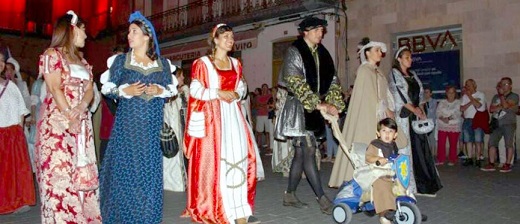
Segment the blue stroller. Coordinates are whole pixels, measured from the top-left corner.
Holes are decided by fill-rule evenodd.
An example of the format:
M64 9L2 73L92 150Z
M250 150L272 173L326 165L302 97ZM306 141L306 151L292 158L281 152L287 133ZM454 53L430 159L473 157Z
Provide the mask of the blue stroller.
M334 117L322 111L322 115L331 123L334 135L340 143L341 147L354 166L354 179L346 182L342 184L336 197L333 202L334 206L332 214L334 221L339 224L346 224L350 223L353 214L362 212L370 216L375 216L375 209L372 199L371 190L373 181L382 176L394 176L394 183L393 191L396 196L396 211L393 223L400 224L421 224L421 213L419 209L416 205L416 201L413 195L406 190L410 181L410 158L406 155L398 155L389 158L389 163L383 166L377 166L373 164L365 164L365 153L368 146L362 143L353 143L350 151L346 146L345 141L341 138L341 134L337 122L337 117Z

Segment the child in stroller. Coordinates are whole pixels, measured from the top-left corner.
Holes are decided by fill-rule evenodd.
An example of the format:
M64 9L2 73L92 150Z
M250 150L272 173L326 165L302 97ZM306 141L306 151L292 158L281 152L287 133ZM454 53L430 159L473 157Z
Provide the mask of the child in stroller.
M378 139L373 140L369 145L354 142L348 155L354 166L354 179L346 182L341 186L339 192L334 201L333 218L336 223L347 224L351 221L352 213L363 212L371 216L376 212L379 216L379 221L385 224L389 223L408 224L420 224L422 220L420 211L415 204L415 200L413 196L406 191L409 183L409 169L410 165L409 156L397 154L397 147L394 141L397 136L397 123L392 119L388 118L382 120L378 123L377 132Z
M377 133L378 139L373 140L368 147L366 151L365 158L366 163L370 164L374 164L378 166L385 166L389 161L389 157L397 154L397 146L394 141L397 136L397 125L395 121L389 117L378 122ZM372 197L376 213L379 215L381 223L388 223L394 220L396 205L396 197L393 191L394 183L393 176L385 176L378 177L372 184Z

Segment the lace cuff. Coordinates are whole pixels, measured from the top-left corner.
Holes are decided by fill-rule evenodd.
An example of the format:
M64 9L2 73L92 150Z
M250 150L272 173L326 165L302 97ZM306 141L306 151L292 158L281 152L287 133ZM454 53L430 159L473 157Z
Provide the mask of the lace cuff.
M320 101L319 97L310 89L310 86L306 82L302 76L298 75L289 75L291 76L286 76L285 80L287 84L288 89L292 92L303 105L304 108L309 111L315 110L317 105L321 102Z
M122 90L125 88L131 85L129 84L122 84L124 85L120 85L117 89L118 89L118 95L125 98L129 99L133 97L133 96L127 94Z
M326 102L335 106L340 112L344 110L346 106L345 105L345 101L344 103L343 98L341 90L341 86L337 84L331 84L331 85L325 99Z
M108 95L113 94L117 96L119 95L119 90L120 89L116 88L116 84L111 82L106 82L106 83L102 85L101 92L104 95Z
M166 98L171 97L177 95L178 92L176 86L172 84L171 84L166 87L166 88L160 85L156 85L163 90L162 94L158 95L153 96L155 97Z

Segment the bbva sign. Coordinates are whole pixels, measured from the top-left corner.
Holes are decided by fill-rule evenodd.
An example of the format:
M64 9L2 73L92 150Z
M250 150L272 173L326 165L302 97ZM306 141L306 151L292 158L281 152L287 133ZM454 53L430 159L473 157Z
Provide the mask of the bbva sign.
M430 34L416 35L412 36L400 37L397 39L399 48L403 46L407 46L412 52L423 52L429 48L432 48L434 51L438 49L443 49L447 43L451 43L454 46L458 46L456 41L452 34L448 29L444 32L434 33Z

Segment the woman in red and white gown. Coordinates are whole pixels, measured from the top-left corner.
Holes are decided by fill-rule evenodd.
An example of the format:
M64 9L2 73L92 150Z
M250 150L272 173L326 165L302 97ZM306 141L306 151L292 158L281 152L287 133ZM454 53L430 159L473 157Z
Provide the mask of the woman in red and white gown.
M39 74L43 74L47 89L45 98L41 105L40 112L40 120L37 125L38 130L35 148L36 174L38 181L41 204L41 223L101 223L98 190L91 190L85 191L77 189L73 176L77 173L79 151L84 149L86 156L95 165L96 160L91 115L87 110L93 98L93 76L90 65L78 53L78 49L84 46L86 37L85 24L70 10L66 15L59 18L54 29L51 45L40 57L39 66ZM67 43L73 43L72 47Z
M192 221L210 223L258 223L257 218L252 217L256 187L256 153L254 147L254 136L241 110L240 100L246 90L242 77L242 68L240 62L234 58L228 57L227 53L232 50L234 42L232 28L224 24L219 24L213 30L210 40L210 44L213 50L213 55L199 58L193 63L190 90L185 137L186 155L189 160L187 203L184 215L192 217Z

